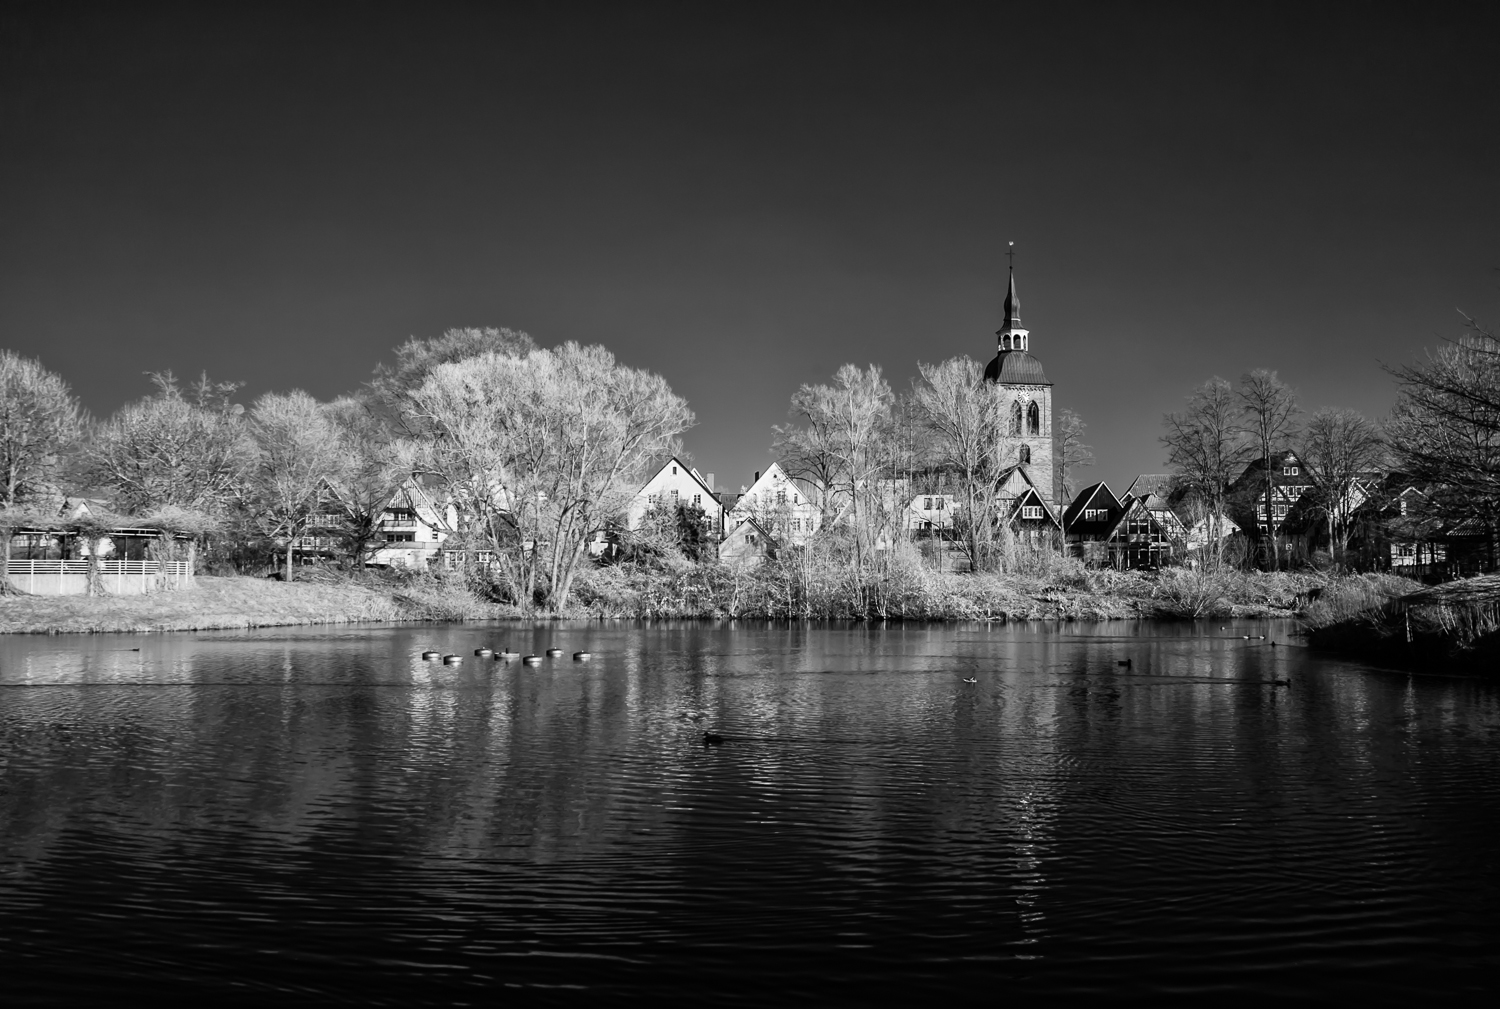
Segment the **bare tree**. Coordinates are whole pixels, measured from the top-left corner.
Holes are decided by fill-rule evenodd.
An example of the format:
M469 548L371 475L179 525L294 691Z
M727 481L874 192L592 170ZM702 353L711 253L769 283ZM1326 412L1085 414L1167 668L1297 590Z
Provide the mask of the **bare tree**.
M247 503L253 524L272 541L285 539L286 580L294 579L294 550L297 539L304 535L320 505L321 495L327 485L339 482L346 460L336 428L315 399L306 393L297 389L287 394L267 393L252 405L250 427L258 447Z
M1298 430L1299 408L1295 391L1280 381L1273 370L1257 369L1242 376L1237 392L1240 427L1264 461L1261 492L1267 524L1270 562L1273 569L1279 568L1279 545L1273 499L1275 486L1272 455L1297 436Z
M1425 362L1389 369L1399 384L1398 402L1386 423L1387 438L1401 469L1414 480L1426 484L1430 501L1442 519L1453 525L1468 519L1489 532L1489 568L1500 569L1500 339L1465 315L1466 334L1429 355Z
M342 520L341 536L344 552L354 568L362 568L380 539L379 522L382 514L403 482L412 476L414 465L412 445L393 436L393 431L365 396L342 397L322 408L335 433L343 459L338 471L329 476L330 504Z
M972 569L977 571L989 566L993 558L995 496L993 490L998 468L997 455L1002 443L1002 398L996 385L983 381L984 366L966 356L953 358L937 365L919 364L920 380L914 388L914 402L924 423L933 432L934 462L952 469L960 481L964 502L959 532Z
M1346 554L1353 514L1368 494L1367 487L1386 458L1384 444L1377 426L1356 411L1348 409L1323 408L1312 415L1305 429L1298 455L1319 496L1327 527L1330 551L1336 563L1342 563Z
M85 474L95 482L114 488L117 507L139 514L161 507L173 506L205 514L222 514L237 500L256 449L246 430L242 408L229 400L238 384L210 382L205 376L184 391L170 371L152 374L157 394L123 408L95 431L85 452Z
M838 445L832 390L829 386L804 384L792 397L789 413L797 422L774 426L776 437L773 450L784 471L790 476L804 480L817 490L821 529L827 529L835 515L838 490L843 483L843 454Z
M1064 508L1073 498L1072 475L1078 468L1094 465L1094 457L1090 446L1084 443L1086 425L1079 415L1071 409L1065 409L1059 414L1055 428L1055 435L1059 505Z
M1165 432L1160 440L1168 450L1169 463L1177 474L1182 487L1199 498L1207 508L1210 534L1214 545L1212 557L1216 564L1222 561L1223 535L1222 525L1229 488L1246 464L1248 448L1238 421L1238 405L1231 384L1216 376L1189 396L1185 410L1164 416Z
M39 493L54 477L63 455L77 436L81 426L81 411L66 382L35 360L21 357L8 350L0 350L0 508L9 509Z
M569 343L560 348L533 351L523 357L493 353L437 366L408 397L408 414L430 433L427 458L463 509L480 520L475 530L486 534L497 553L508 554L518 601L529 605L545 573L547 603L554 609L565 607L575 571L593 534L624 511L649 466L693 420L691 412L658 375L619 365L605 349Z

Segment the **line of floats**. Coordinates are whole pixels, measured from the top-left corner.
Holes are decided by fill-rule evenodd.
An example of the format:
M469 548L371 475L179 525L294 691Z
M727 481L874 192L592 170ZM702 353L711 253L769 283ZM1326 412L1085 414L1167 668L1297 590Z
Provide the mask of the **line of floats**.
M474 650L474 656L481 659L490 659L507 663L518 660L529 666L540 665L545 659L559 659L565 654L563 650L555 647L547 649L543 655L531 654L523 655L519 652L503 649L493 649L487 646L482 646ZM444 654L435 650L427 650L420 655L424 661L440 661L446 665L460 665L464 657L457 654ZM578 651L571 654L574 662L588 662L592 657L592 653L587 651Z

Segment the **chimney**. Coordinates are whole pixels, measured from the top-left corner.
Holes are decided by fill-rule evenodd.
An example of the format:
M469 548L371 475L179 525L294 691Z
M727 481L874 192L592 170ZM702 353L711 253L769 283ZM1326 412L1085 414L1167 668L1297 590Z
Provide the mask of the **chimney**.
M758 482L761 476L761 471L754 471L754 482Z
M715 475L711 472L706 475L706 482L708 489L712 492L714 491Z

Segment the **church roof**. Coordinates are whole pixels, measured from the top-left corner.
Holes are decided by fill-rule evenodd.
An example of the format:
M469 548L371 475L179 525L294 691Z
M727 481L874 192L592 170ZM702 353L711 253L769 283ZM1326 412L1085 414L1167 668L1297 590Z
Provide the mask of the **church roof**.
M1008 384L1039 385L1050 385L1044 374L1041 364L1037 359L1024 350L1001 350L987 367L984 376L987 381Z

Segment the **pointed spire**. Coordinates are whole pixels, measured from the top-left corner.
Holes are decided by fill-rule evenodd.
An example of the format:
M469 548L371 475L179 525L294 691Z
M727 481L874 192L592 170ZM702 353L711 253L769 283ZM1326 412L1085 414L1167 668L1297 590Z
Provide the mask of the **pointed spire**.
M1014 275L1014 242L1010 242L1006 254L1010 262L1009 266L1008 289L1004 304L1005 321L1001 329L997 331L999 352L1014 350L1029 350L1029 334L1021 325L1019 313L1019 300L1016 290Z
M1004 305L1005 319L1004 325L1006 329L1018 329L1021 325L1019 314L1019 299L1017 295L1012 262L1010 270L1008 290Z

